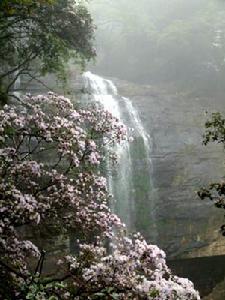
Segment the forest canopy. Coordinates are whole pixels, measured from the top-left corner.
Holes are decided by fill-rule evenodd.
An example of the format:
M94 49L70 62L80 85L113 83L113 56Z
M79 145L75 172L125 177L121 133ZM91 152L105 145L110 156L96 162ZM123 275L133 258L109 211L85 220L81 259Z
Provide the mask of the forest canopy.
M74 59L76 63L82 65L95 56L95 50L93 46L94 32L94 26L90 15L87 9L82 2L75 2L71 0L53 0L35 1L29 0L19 1L2 1L0 4L0 69L0 82L2 98L7 94L17 78L21 75L26 75L28 78L33 76L37 77L49 73L55 73L61 78L65 77L65 68L66 62L70 59Z

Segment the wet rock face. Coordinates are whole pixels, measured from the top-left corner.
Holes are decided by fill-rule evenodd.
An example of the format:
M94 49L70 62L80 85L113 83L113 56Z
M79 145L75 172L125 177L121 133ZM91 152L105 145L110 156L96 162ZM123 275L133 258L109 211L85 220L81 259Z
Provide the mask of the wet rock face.
M225 254L225 240L218 231L219 227L223 222L223 211L214 208L212 203L203 202L197 197L196 192L199 188L221 178L224 174L224 154L222 148L216 145L210 145L206 147L202 145L202 136L204 132L204 124L207 118L205 112L224 111L223 99L202 99L195 97L190 98L184 95L168 95L164 92L160 92L149 86L140 86L122 81L114 80L120 94L130 98L137 109L147 131L152 137L153 184L154 188L152 195L155 199L155 208L157 235L157 244L167 251L169 257L192 257ZM148 222L138 222L137 230L141 231L147 238L152 239L149 230L151 221ZM137 206L141 204L141 199L137 199ZM137 220L142 216L136 216Z
M150 86L142 86L119 80L114 78L113 81L117 87L120 95L130 98L138 112L147 132L151 135L152 141L153 189L150 196L154 198L154 221L153 223L149 212L153 208L143 192L135 201L136 206L133 214L135 219L135 229L143 233L148 240L156 243L166 251L169 257L192 257L225 254L225 240L218 231L219 227L223 222L223 211L213 207L212 203L200 201L196 195L195 191L212 181L219 180L224 174L224 154L221 148L215 145L202 146L202 135L204 131L204 124L206 119L205 111L224 111L224 99L203 99L196 97L188 97L184 95L169 95L164 91L160 91ZM82 77L72 74L70 96L74 95L77 100L82 92ZM36 84L28 90L33 93L45 92L42 86ZM138 158L136 168L146 169L146 163ZM143 191L145 178L136 178L137 183ZM152 230L156 235L156 240L152 238Z

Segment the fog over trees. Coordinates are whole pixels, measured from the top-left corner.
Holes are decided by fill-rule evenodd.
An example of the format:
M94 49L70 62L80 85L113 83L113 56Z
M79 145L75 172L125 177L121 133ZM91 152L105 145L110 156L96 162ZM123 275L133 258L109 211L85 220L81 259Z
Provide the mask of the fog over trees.
M93 0L90 5L97 27L97 42L98 62L94 69L105 75L118 77L140 83L163 85L175 89L179 89L191 92L198 89L198 93L224 93L224 70L225 64L224 60L225 46L225 5L223 1L208 0L204 1L200 0L196 1L176 0L171 1L161 0L148 1L144 0L136 1L119 0L115 1L105 1Z

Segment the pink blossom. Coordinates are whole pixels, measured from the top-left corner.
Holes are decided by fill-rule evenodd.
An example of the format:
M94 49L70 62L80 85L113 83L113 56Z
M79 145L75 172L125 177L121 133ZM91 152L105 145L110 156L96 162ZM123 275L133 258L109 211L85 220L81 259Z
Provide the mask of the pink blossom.
M104 161L104 152L109 151L109 156L115 161L115 154L111 151L110 146L127 140L127 129L111 113L95 107L88 109L75 109L73 103L67 98L50 92L46 95L26 95L22 101L24 106L5 106L0 112L0 128L1 136L0 161L0 212L2 217L0 221L0 240L1 260L18 272L14 274L6 269L7 274L14 284L16 298L23 291L23 287L34 275L30 273L29 258L40 259L40 251L34 243L24 238L23 229L40 225L39 229L54 223L55 227L62 228L65 235L75 231L83 238L84 242L76 241L80 249L75 256L69 255L65 257L55 258L55 265L59 264L61 273L69 274L70 284L65 281L61 288L56 288L61 299L71 299L70 290L80 292L72 299L94 299L96 290L103 293L109 287L120 300L136 299L163 300L199 300L199 295L189 280L173 276L166 263L165 253L155 245L150 245L138 234L128 238L124 234L126 228L117 215L112 213L109 206L109 200L110 196L107 190L107 181L98 166ZM111 253L107 250L106 243L111 245ZM22 277L16 278L16 274L22 274ZM43 279L41 273L38 278Z

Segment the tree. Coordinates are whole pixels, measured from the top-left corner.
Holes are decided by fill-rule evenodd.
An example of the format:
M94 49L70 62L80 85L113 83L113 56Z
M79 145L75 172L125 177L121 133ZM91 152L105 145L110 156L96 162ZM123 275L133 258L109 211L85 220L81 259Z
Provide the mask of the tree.
M109 208L109 196L107 191L106 178L102 175L100 167L105 158L105 151L109 146L127 140L126 128L108 112L96 107L76 109L68 98L50 93L48 95L28 96L21 100L20 105L6 106L0 112L1 147L0 152L0 214L0 295L5 299L72 299L76 300L93 299L146 299L165 300L172 299L193 300L200 299L198 292L194 290L193 285L190 281L172 275L165 262L165 253L156 246L150 245L138 234L128 238L124 233L125 226ZM43 249L38 249L34 241L25 239L22 228L27 227L41 230L50 224L66 235L72 230L76 236L81 236L75 255L68 255L57 261L59 268L56 274L46 275L43 271L45 256ZM36 267L31 266L36 257Z
M205 125L206 129L206 134L205 132L203 143L206 145L211 142L216 142L214 143L222 144L225 149L225 118L219 113L213 113L211 119L207 121ZM225 209L225 181L224 179L219 182L215 182L210 184L208 187L204 187L202 188L198 191L198 195L200 199L205 200L205 199L213 201L214 205L218 208L223 209ZM225 236L225 225L224 223L221 227L221 231L224 236Z
M62 77L64 76L65 65L68 60L73 58L78 63L82 64L95 56L95 51L92 45L93 39L94 28L91 17L86 8L81 1L77 2L73 0L46 0L42 1L24 0L23 1L16 0L12 1L1 1L0 8L0 80L2 97L9 92L18 77L23 74L32 78L51 72L55 73Z

